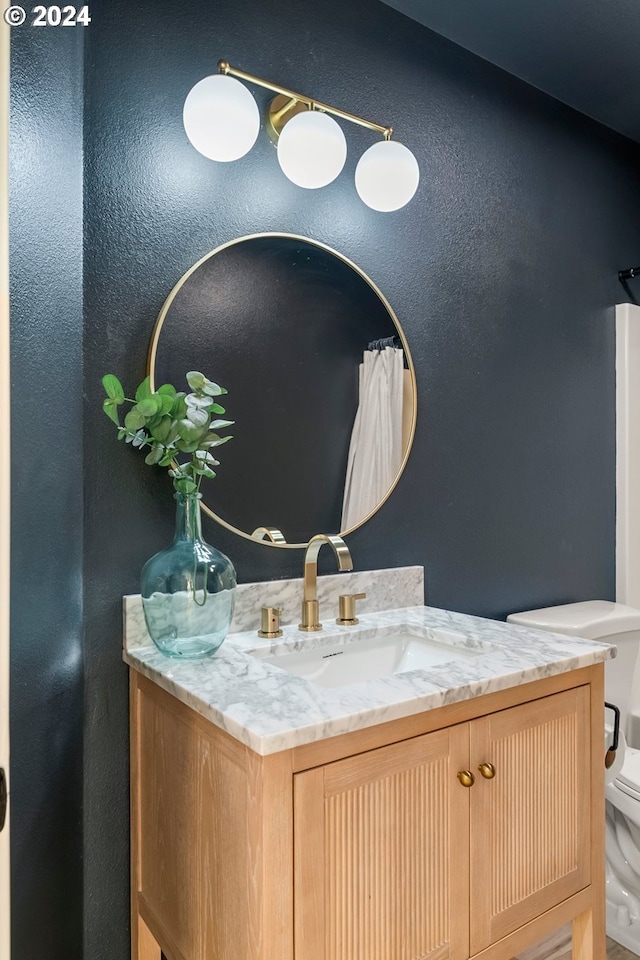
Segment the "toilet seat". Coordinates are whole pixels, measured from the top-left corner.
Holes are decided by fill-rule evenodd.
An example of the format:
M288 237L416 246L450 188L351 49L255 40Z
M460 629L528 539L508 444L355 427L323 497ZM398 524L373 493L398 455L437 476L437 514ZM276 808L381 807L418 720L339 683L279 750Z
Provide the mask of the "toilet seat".
M616 788L628 796L636 800L640 801L640 750L632 748L627 746L625 754L623 767L615 778L613 782Z

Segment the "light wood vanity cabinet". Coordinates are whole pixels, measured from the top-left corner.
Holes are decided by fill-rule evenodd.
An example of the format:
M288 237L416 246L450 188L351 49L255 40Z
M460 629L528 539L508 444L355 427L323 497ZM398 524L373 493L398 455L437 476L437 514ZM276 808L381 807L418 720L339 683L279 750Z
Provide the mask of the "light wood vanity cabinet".
M424 958L461 960L477 953L589 884L589 687L582 687L301 773L294 776L294 836L304 838L295 851L296 943L304 960L373 960L379 958ZM475 783L465 790L456 777L458 771L475 772ZM489 760L496 774L486 780L477 769Z
M570 920L574 922L574 960L604 957L604 935L602 669L602 664L265 757L256 755L132 670L132 895L134 960L159 960L160 945L169 960L464 960L470 957L505 960ZM474 774L474 785L465 788L456 774L465 770Z

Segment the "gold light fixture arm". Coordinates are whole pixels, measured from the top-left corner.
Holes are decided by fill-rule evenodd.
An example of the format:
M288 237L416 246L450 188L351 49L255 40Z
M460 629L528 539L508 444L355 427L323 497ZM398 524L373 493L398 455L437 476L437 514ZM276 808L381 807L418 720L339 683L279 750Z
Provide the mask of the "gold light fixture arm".
M380 125L340 109L313 99L234 67L222 60L218 62L219 73L231 76L268 89L290 101L304 104L306 108L331 114L342 119L355 123L366 128L382 134L385 140L389 140L394 132L392 127ZM278 125L274 123L274 128L278 132ZM282 111L282 101L279 107Z

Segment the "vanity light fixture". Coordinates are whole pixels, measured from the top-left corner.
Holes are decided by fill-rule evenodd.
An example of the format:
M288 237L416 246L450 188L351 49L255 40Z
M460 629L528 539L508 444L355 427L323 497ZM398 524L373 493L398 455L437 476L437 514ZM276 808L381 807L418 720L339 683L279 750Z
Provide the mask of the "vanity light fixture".
M380 125L285 88L233 67L224 60L218 63L219 74L206 77L195 85L186 98L183 114L185 130L192 145L207 158L222 162L234 161L245 155L256 142L260 125L259 111L253 96L240 80L266 88L277 94L269 104L265 126L270 137L277 145L278 161L285 174L294 184L312 190L327 185L339 175L345 163L347 151L346 137L333 116L361 125L382 135L383 139L367 149L358 162L355 174L356 190L365 204L376 211L391 212L405 206L416 192L419 180L418 163L410 150L391 138L393 128Z

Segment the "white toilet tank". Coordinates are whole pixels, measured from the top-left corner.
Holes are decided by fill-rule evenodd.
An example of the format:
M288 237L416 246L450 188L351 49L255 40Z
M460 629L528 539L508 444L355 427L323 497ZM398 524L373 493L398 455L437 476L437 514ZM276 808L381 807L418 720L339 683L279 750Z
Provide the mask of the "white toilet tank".
M593 600L510 614L507 621L557 633L610 643L617 647L616 658L605 663L605 699L620 707L622 729L629 734L627 719L631 710L640 706L637 702L638 683L634 681L640 647L640 610L621 604L609 601Z

